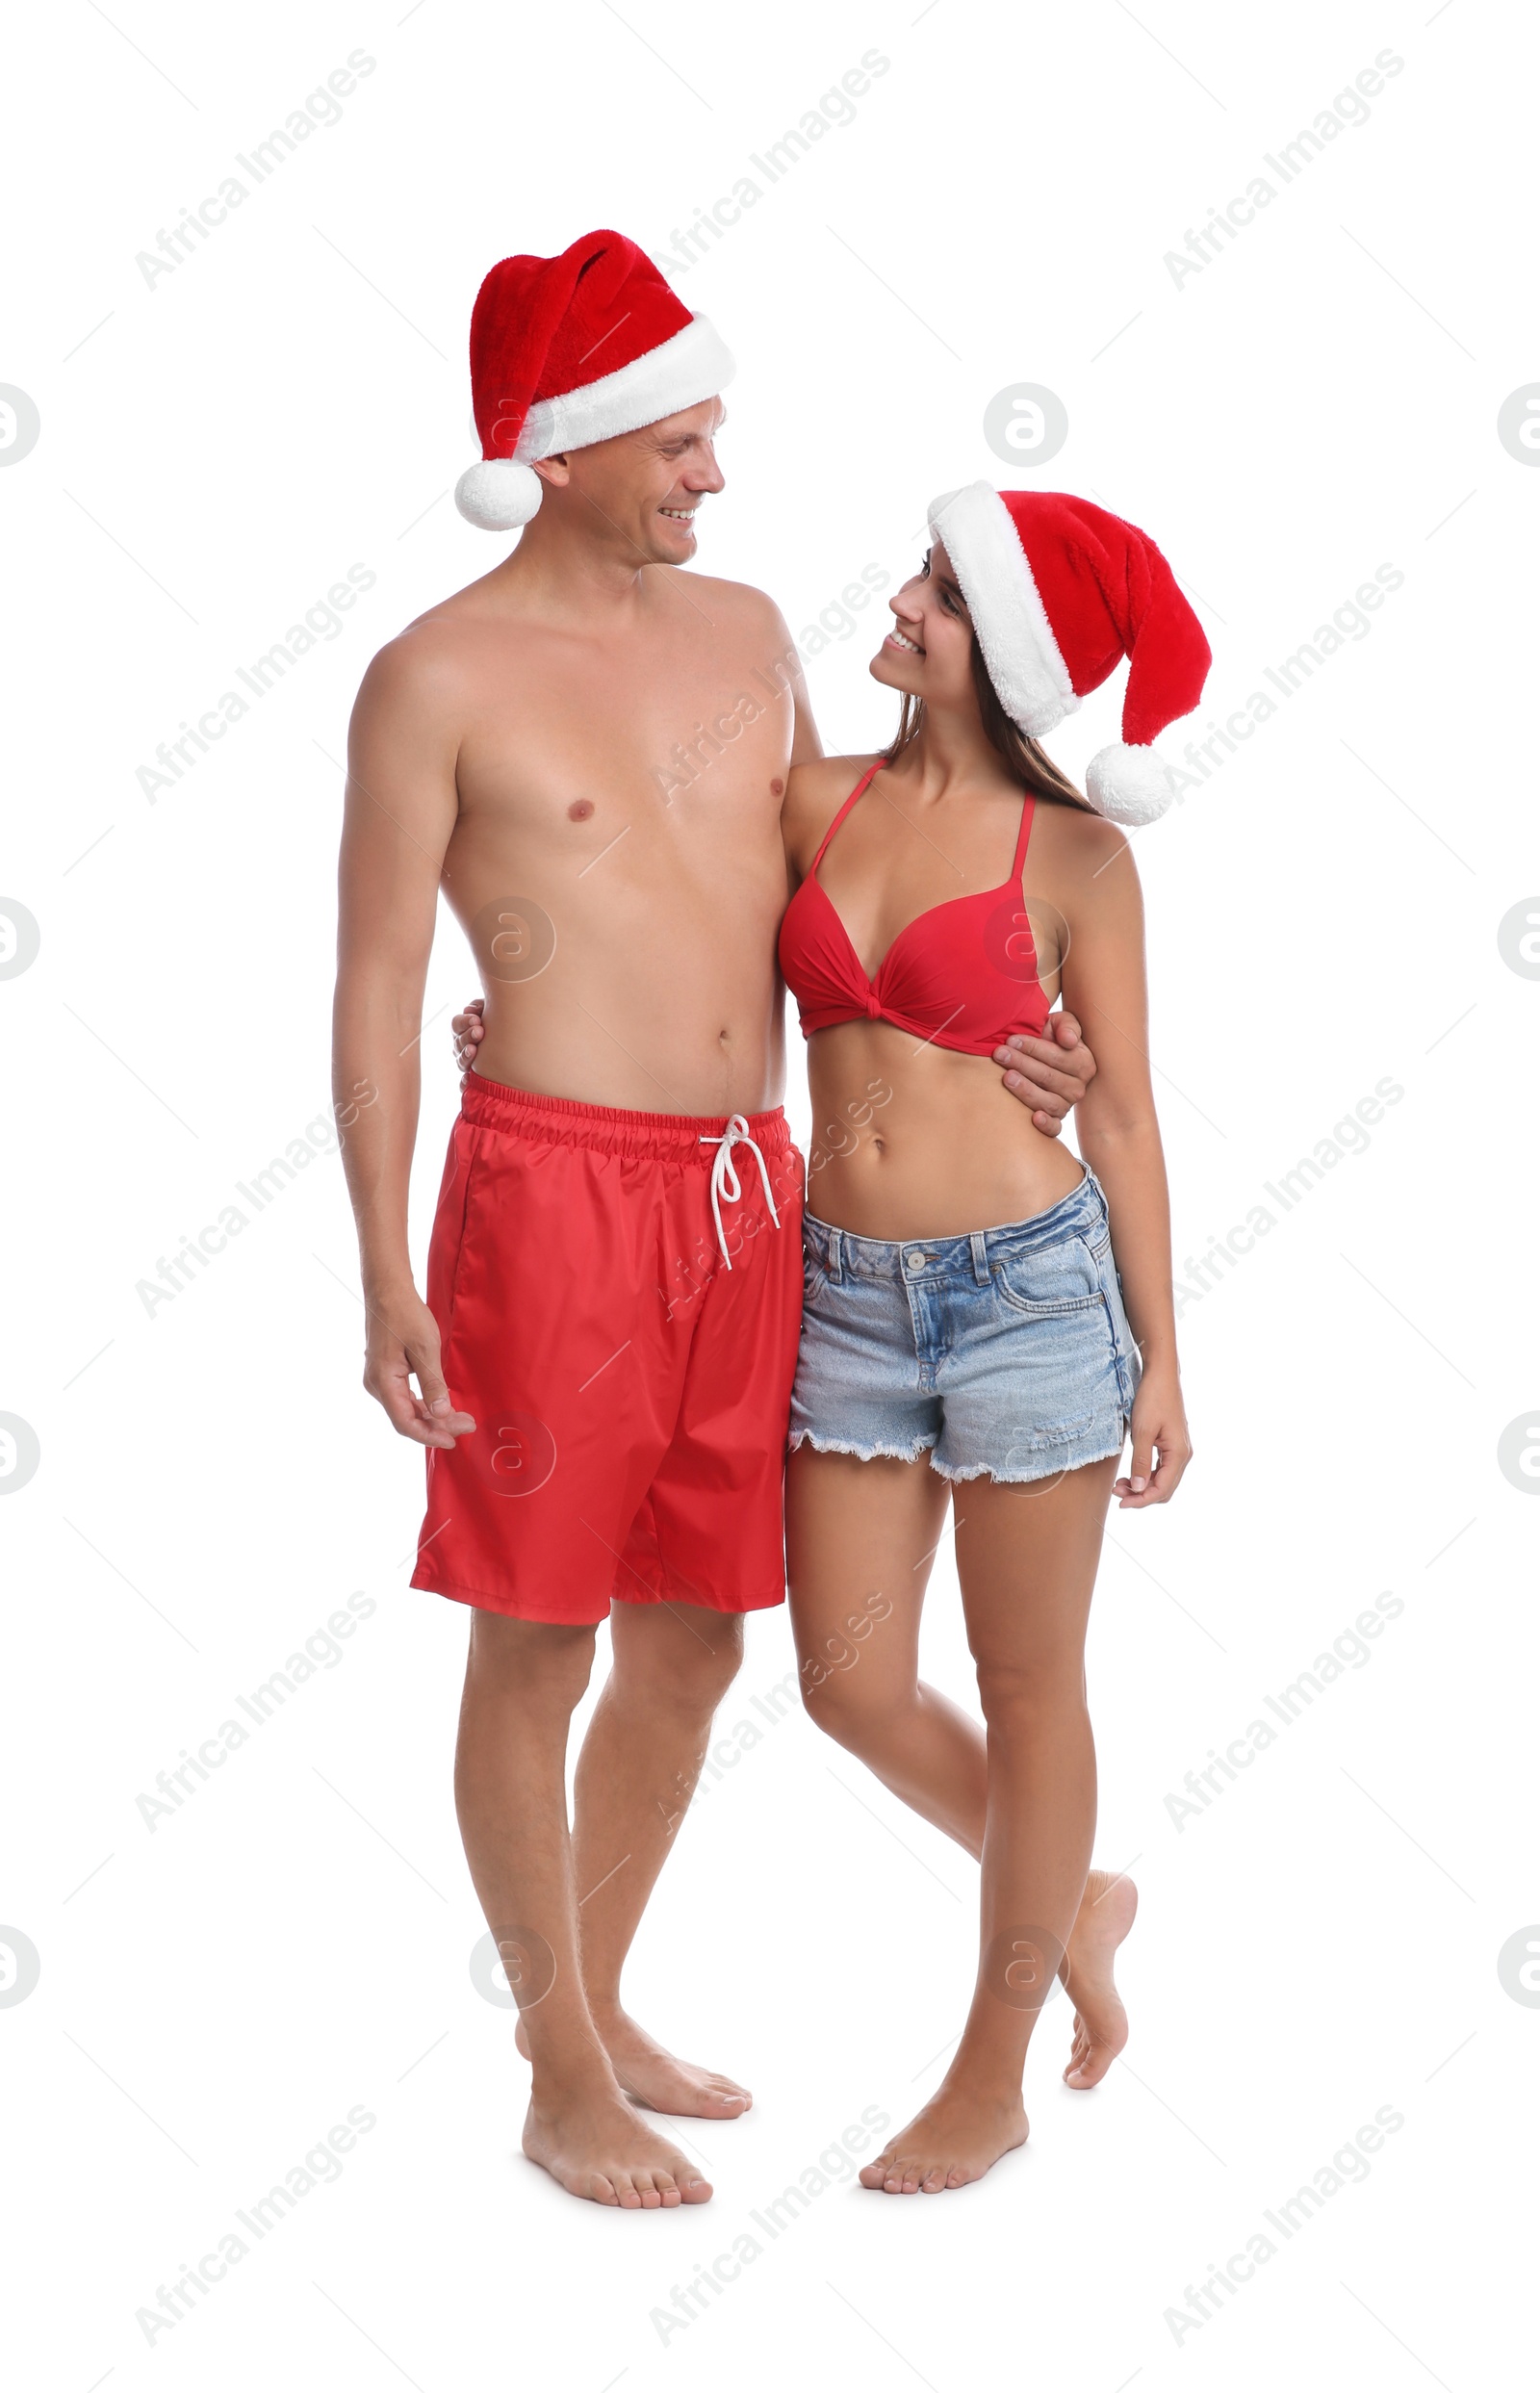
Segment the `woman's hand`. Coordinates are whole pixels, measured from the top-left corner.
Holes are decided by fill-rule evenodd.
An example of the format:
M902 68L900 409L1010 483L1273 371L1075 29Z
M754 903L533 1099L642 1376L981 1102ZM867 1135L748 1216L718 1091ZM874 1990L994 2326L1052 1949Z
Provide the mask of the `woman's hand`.
M456 1064L463 1074L473 1064L478 1045L484 1036L484 999L478 997L468 1002L464 1012L453 1016L451 1025L454 1041Z
M1116 1480L1114 1492L1119 1498L1119 1509L1138 1508L1170 1500L1183 1476L1193 1452L1176 1367L1146 1366L1136 1395L1131 1423L1132 1454L1130 1474Z

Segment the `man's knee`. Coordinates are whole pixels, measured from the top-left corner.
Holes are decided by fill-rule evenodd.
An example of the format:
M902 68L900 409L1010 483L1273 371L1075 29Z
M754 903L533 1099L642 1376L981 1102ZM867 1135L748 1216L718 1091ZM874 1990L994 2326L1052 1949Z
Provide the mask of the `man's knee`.
M468 1687L540 1712L572 1712L588 1687L595 1652L595 1629L591 1626L523 1621L484 1612L473 1613L468 1668Z
M714 1712L742 1663L744 1627L740 1615L708 1613L692 1607L687 1618L678 1607L617 1608L612 1614L613 1684L619 1696L644 1702L652 1709L678 1710L691 1714Z

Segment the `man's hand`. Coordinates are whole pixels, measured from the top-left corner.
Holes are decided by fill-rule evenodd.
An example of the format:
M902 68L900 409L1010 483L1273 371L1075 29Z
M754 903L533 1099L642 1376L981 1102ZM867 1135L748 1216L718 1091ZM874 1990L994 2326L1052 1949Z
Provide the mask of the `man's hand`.
M370 1299L364 1386L382 1405L398 1434L426 1447L452 1450L457 1436L475 1429L474 1418L453 1408L440 1367L441 1342L436 1320L414 1289L408 1289L393 1299Z
M484 999L478 997L468 1002L464 1012L453 1016L451 1025L454 1041L456 1064L463 1074L473 1064L478 1045L484 1036Z
M1079 1021L1071 1013L1062 1010L1051 1015L1047 1026L1048 1036L1041 1039L1016 1035L993 1052L992 1060L1002 1068L1004 1088L1031 1110L1034 1126L1049 1137L1061 1136L1063 1120L1084 1095L1098 1068L1093 1055L1084 1041Z

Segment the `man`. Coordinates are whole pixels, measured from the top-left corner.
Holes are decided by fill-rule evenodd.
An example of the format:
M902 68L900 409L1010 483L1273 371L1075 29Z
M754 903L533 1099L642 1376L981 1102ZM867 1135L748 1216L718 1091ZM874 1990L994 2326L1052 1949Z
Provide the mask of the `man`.
M456 493L471 520L524 535L503 563L412 625L371 663L353 714L341 868L335 1076L369 1319L365 1381L399 1432L428 1449L428 1506L414 1581L473 1608L455 1791L470 1870L518 1998L533 2080L523 2149L571 2193L630 2209L708 2200L710 2185L640 2109L727 2119L749 2107L744 2088L674 2058L622 2009L620 1969L703 1762L711 1717L741 1659L742 1614L783 1599L780 1475L801 1299L801 1167L780 1113L783 1010L774 942L787 889L778 818L788 765L820 754L785 623L758 591L686 574L700 502L724 487L713 446L732 359L629 242L596 232L554 260L506 259L486 277L472 321L473 391L484 454ZM449 1151L423 1301L408 1260L406 1192L418 1113L421 1003L441 884L487 976L484 1033ZM1041 1128L1068 1109L1095 1068L1073 1028L1002 1061ZM568 1727L608 1616L614 1662L578 1761L570 1833L564 1773Z

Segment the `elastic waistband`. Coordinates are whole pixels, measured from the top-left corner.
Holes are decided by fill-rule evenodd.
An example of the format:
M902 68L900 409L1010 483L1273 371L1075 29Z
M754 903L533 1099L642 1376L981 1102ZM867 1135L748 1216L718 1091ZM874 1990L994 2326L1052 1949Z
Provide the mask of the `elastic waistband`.
M541 1144L578 1146L616 1155L668 1158L711 1169L714 1145L726 1132L731 1117L667 1115L603 1107L525 1091L490 1079L469 1069L462 1084L462 1118L481 1126ZM783 1108L745 1117L751 1136L768 1157L789 1148L790 1135Z
M911 1278L921 1257L926 1271L985 1274L989 1256L1051 1245L1107 1223L1107 1208L1101 1184L1088 1167L1083 1181L1056 1203L1036 1216L972 1233L892 1241L867 1238L832 1225L805 1210L803 1222L805 1243L833 1276L852 1273Z

